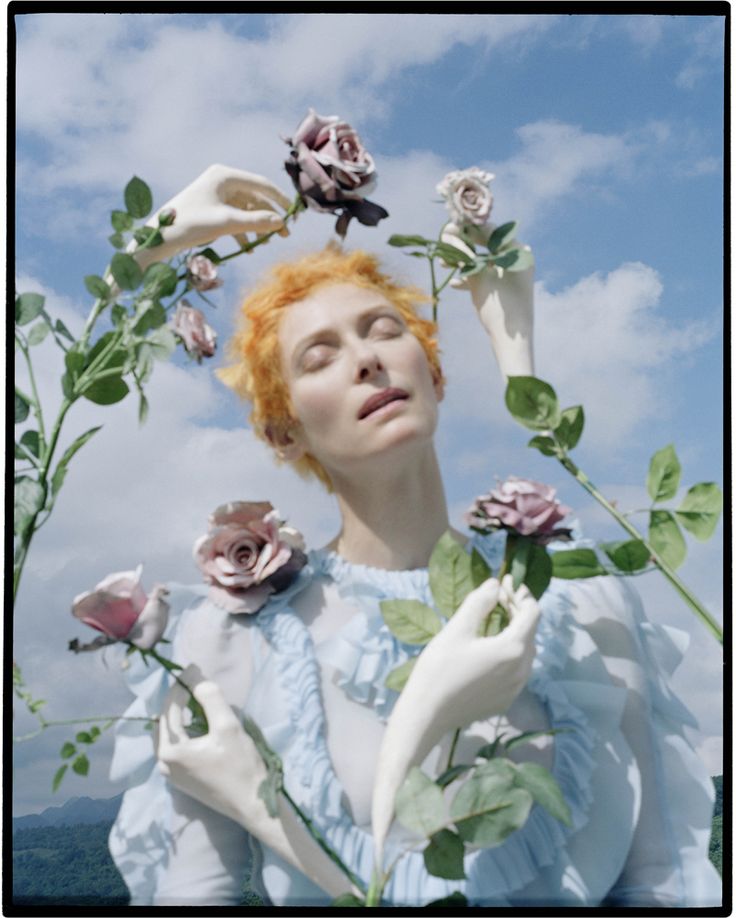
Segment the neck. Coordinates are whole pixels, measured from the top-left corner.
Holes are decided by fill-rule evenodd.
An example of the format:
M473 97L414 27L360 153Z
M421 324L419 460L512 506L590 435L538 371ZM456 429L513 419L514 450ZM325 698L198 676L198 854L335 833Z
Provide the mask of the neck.
M439 538L450 526L444 490L434 449L430 447L418 459L415 455L413 461L361 472L347 480L333 481L342 519L342 530L329 546L349 562L392 570L426 567L433 548Z

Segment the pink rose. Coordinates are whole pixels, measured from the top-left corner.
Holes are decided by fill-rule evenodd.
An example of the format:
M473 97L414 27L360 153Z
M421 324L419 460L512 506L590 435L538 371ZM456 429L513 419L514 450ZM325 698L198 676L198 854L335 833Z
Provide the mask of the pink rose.
M238 501L219 506L209 518L209 532L197 540L193 550L194 557L204 576L205 581L211 585L210 596L214 602L233 614L257 612L273 593L286 589L293 582L306 561L303 538L296 530L283 524L278 513L269 502L248 502Z
M215 354L217 334L206 322L204 315L201 311L191 306L185 299L178 304L172 325L173 331L181 338L188 353L200 362L203 357L211 357Z
M217 288L223 285L223 281L218 278L217 266L206 256L201 254L192 256L188 259L186 264L189 283L197 290L203 292Z
M556 539L569 539L571 530L555 528L572 509L562 504L555 498L556 489L539 482L511 476L488 494L478 497L466 515L467 522L473 529L484 531L503 528L531 538L540 544L545 544Z
M149 649L163 636L168 620L169 606L165 599L169 591L161 585L155 585L149 597L140 586L142 568L140 565L135 571L113 573L104 578L93 590L80 594L73 600L72 614L86 624L102 632L112 641L129 641L144 649ZM104 642L98 640L95 646L103 646Z
M355 216L361 224L374 226L389 214L384 208L364 198L375 188L377 178L373 159L365 149L356 131L337 116L320 116L311 108L292 137L285 140L291 147L289 159L284 164L297 190L309 206L319 211L339 214L336 229L337 234L344 238L351 218Z
M489 185L495 176L476 167L471 167L467 169L448 173L437 186L438 193L444 198L453 222L459 226L467 225L482 226L488 222L493 204L493 197Z

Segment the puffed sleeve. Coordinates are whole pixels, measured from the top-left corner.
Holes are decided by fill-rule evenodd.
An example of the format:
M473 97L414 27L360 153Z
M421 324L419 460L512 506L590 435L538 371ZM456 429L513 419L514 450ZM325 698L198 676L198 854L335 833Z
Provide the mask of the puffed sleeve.
M636 760L641 780L641 805L631 847L622 871L604 904L621 907L707 907L721 904L721 879L708 857L714 794L713 781L685 735L684 726L698 728L694 717L672 692L668 680L684 655L689 639L685 632L648 621L637 591L623 578L611 576L576 582L570 589L576 606L576 617L594 639L613 683L626 687L626 701L622 718L622 730Z
M157 664L147 665L135 654L125 675L135 699L125 714L130 720L122 720L117 727L110 776L112 780L125 780L128 786L109 838L110 852L131 893L131 905L239 905L250 862L249 836L240 825L173 788L158 770L151 732L140 718L158 716L172 678ZM195 661L206 677L219 683L230 703L240 708L248 693L249 657L248 628L242 621L209 603L202 588L170 585L170 618L165 638L172 643L158 645L159 652L183 666Z

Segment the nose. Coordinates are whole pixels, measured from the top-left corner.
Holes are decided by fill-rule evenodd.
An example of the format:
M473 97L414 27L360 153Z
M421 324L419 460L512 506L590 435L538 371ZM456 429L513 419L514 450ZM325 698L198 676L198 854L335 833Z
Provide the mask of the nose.
M356 363L356 377L357 381L364 382L372 379L384 370L383 365L378 355L372 347L368 343L363 343L357 354Z

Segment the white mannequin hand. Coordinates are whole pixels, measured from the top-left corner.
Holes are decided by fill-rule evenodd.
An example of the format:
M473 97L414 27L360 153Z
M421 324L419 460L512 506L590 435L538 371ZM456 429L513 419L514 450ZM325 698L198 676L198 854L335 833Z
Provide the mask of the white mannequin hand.
M288 210L291 203L290 198L264 177L226 166L216 164L210 166L195 180L165 204L146 223L151 226L158 227L158 215L163 211L172 209L176 212L174 224L160 229L164 241L161 245L135 253L135 243L129 248L142 268L155 261L166 261L180 251L211 242L224 235L234 235L239 243L246 241L245 233L263 234L276 231L289 235L274 204Z
M377 862L379 866L382 849L393 815L396 794L411 767L421 762L432 748L450 731L507 711L527 683L535 653L534 640L540 607L524 585L514 593L511 576L506 574L502 582L491 578L468 595L455 614L423 650L389 718L379 753L372 805L372 823ZM482 624L498 602L511 614L508 626L499 635L484 637L479 635Z
M209 727L207 735L192 738L187 735L184 725L184 711L187 706L188 694L180 684L174 685L166 697L155 738L160 771L179 789L238 823L333 896L355 891L346 877L309 834L292 809L279 794L279 815L271 818L257 791L267 772L265 764L253 741L245 731L216 683L202 680L198 667L191 665L178 676L189 687L205 712Z
M493 350L502 373L506 377L520 375L534 375L533 348L533 301L534 265L524 270L516 272L502 270L502 277L496 269L488 269L466 278L454 278L449 284L459 289L468 289L483 325L490 336ZM460 229L450 221L443 229L441 240L470 253L470 248L460 239ZM483 234L483 244L495 227L489 225L481 231L475 228L470 231Z

